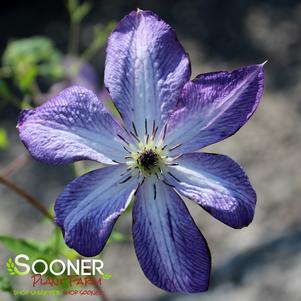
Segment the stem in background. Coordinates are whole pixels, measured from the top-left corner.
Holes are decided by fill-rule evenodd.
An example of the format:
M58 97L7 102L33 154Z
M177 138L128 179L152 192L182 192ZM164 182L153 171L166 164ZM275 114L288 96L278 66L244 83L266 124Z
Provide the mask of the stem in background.
M1 175L6 178L8 178L12 176L14 174L28 162L29 158L28 154L24 153L20 155L17 158L9 164L7 166L0 170L0 175Z
M96 283L93 283L93 285L98 292L100 292L100 300L103 301L109 301L109 299L105 292L102 288L101 286ZM84 259L83 258L83 257L79 255L78 258L80 260Z
M109 300L104 290L96 283L94 284L93 285L98 292L100 292L100 297L101 301L109 301Z
M16 185L16 184L5 177L1 175L0 176L0 182L15 192L30 204L32 205L38 210L46 217L54 223L54 219L53 218L46 208L32 196L28 193L22 188Z
M70 30L69 47L68 51L71 55L72 54L76 55L78 51L79 41L80 28L80 24L71 20L70 26Z
M85 61L90 61L92 57L96 54L99 49L102 48L106 41L107 35L103 34L104 35L100 37L95 39L91 44L83 53L81 56L81 58Z

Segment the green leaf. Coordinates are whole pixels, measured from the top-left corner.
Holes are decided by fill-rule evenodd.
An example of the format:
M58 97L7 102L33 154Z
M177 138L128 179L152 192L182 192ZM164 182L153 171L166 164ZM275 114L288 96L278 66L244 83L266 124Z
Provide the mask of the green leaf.
M80 23L85 16L89 13L92 7L91 3L89 2L84 2L83 4L79 6L74 10L72 15L71 16L72 20L76 23Z
M52 41L45 37L36 36L36 37L21 39L9 42L3 55L3 66L10 69L14 80L18 87L24 92L29 92L38 75L46 76L50 79L55 80L60 78L64 75L62 64L62 57L59 51L54 46Z
M6 130L2 128L0 128L0 149L6 149L8 146L9 145L7 135Z
M49 254L46 247L43 243L39 242L22 239L15 238L10 236L0 236L0 243L5 246L8 250L15 254L24 253L26 254L32 259L40 258L49 259Z
M0 291L8 292L12 292L12 285L9 278L5 276L0 276Z
M31 65L25 66L25 65L22 68L27 71L26 72L20 71L20 74L22 74L22 76L16 76L17 82L21 90L25 91L30 89L37 76L38 73L37 68L35 65Z
M125 235L121 233L116 231L112 231L111 235L110 235L108 243L109 241L109 243L116 242L127 241L128 239Z
M55 254L56 256L61 255L71 260L74 260L78 258L78 253L74 250L68 247L65 242L61 231L59 228L55 228L52 234L46 244L47 248L49 249L51 253Z
M67 8L70 15L72 15L76 9L78 5L78 0L68 0L67 3Z

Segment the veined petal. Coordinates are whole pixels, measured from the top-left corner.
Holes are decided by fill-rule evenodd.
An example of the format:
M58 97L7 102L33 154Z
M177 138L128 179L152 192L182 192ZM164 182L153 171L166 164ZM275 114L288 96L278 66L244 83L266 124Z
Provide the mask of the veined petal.
M201 153L186 154L175 161L180 165L170 167L169 171L166 175L167 180L173 185L180 194L193 200L200 205L213 216L224 223L234 228L241 228L250 224L253 218L256 204L256 194L251 185L246 175L240 166L227 156L221 155Z
M210 273L211 263L210 251L204 238L198 229L183 202L174 190L159 181L155 183L148 179L146 179L142 186L138 189L135 199L133 209L133 234L135 250L142 269L150 281L160 288L170 292L194 293L208 290L208 285Z
M199 75L196 79L187 83L184 87L176 110L169 119L167 125L165 144L173 145L183 144L172 152L176 154L191 152L224 139L234 134L240 127L244 125L254 112L258 105L263 92L264 75L263 70L263 65L252 66L241 68L231 72L216 72Z
M22 111L19 118L18 128L21 140L34 158L43 162L53 164L59 164L70 163L79 160L88 159L110 164L114 160L124 162L124 150L122 146L123 141L116 135L127 137L126 133L105 109L94 93L84 88L73 86L63 91L57 96L35 109Z
M94 256L100 253L106 242L118 217L127 208L138 185L137 179L133 178L123 183L125 176L120 176L126 169L126 165L116 165L92 171L76 179L68 185L55 202L55 222L62 228L67 245L75 250L83 256Z
M153 122L160 127L167 117L168 113L174 109L183 86L189 79L191 73L189 59L176 37L175 33L168 24L163 21L156 15L149 11L138 10L132 12L120 21L116 28L112 33L109 39L107 51L105 74L105 85L109 90L113 100L123 119L128 128L132 127L132 121L133 121L140 137L144 135L146 125L148 133L152 131Z

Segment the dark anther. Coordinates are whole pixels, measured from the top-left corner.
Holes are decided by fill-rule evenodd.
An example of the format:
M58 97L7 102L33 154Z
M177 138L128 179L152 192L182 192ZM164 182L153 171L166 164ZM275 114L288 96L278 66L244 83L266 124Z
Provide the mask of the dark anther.
M126 182L132 178L132 176L128 176L127 178L120 182L118 183L121 184L122 184Z
M155 120L153 120L152 130L152 134L154 134L155 128L156 127Z
M181 182L179 179L170 172L167 173L176 180L176 181Z
M130 144L125 140L125 137L124 139L121 135L117 134L118 137L128 145Z
M175 188L175 186L171 184L164 180L161 181L166 185L170 187Z
M138 137L131 131L130 130L130 134L135 138L138 143L140 143L140 141Z
M131 153L127 148L123 146L123 149L130 154L131 154Z
M156 184L153 184L154 196L154 200L156 200L157 191L156 188Z
M145 119L145 135L149 134L148 133L147 128L147 119Z
M122 163L116 160L112 160L112 162L120 164L122 164Z
M177 145L169 149L169 151L172 151L181 146L183 145L181 144L177 144Z
M138 159L141 166L145 168L147 170L149 170L156 166L158 161L158 155L151 150L147 150L143 152Z
M153 141L156 135L158 130L158 125L153 132L152 135L152 136Z
M134 122L132 122L132 126L135 134L137 137L138 135Z

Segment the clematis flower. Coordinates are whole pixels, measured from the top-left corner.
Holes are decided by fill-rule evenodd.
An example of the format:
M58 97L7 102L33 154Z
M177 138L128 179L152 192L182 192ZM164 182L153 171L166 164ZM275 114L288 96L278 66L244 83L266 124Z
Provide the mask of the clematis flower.
M249 119L256 109L262 95L264 78L262 64L245 67L229 72L224 71L202 74L190 81L191 72L189 59L170 26L152 12L139 10L132 12L121 20L109 38L105 70L105 84L122 118L122 122L113 118L93 92L77 86L68 88L55 97L36 109L23 111L20 115L18 126L21 139L35 159L50 164L63 164L83 160L92 160L107 164L104 168L92 171L76 179L68 185L58 198L55 205L55 221L62 229L67 245L85 256L95 256L102 251L117 219L126 209L133 198L133 238L135 250L142 269L149 280L158 287L171 292L187 292L191 293L207 291L211 266L211 256L206 242L189 213L181 197L185 197L197 203L218 220L234 228L241 228L248 225L253 219L256 200L256 195L246 175L240 166L227 156L195 151L231 136Z

